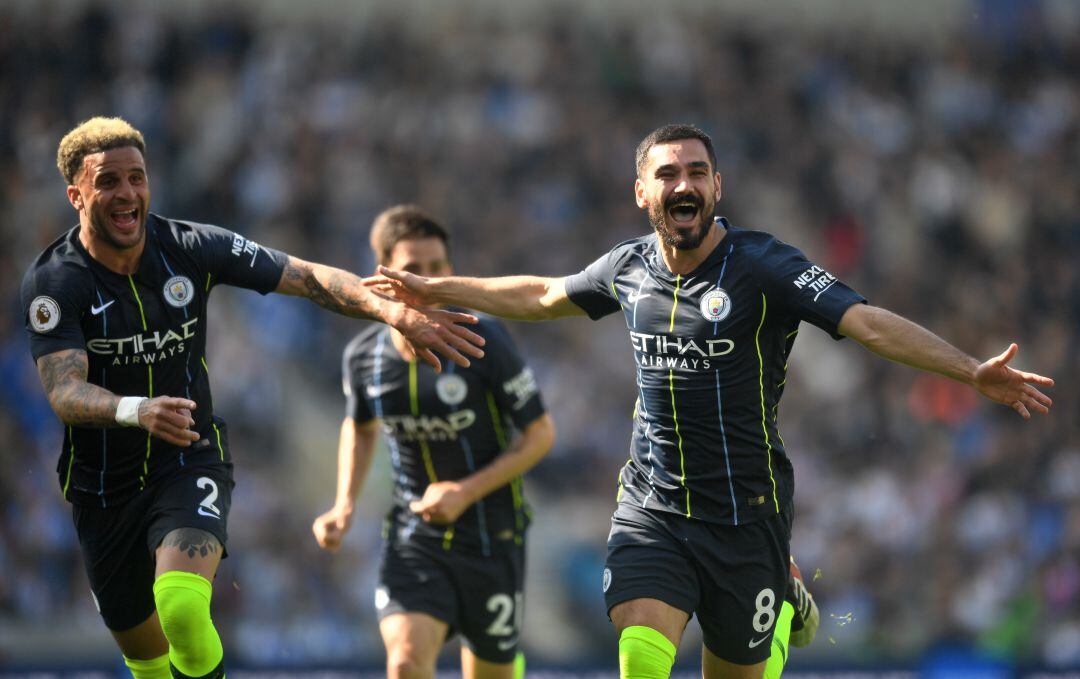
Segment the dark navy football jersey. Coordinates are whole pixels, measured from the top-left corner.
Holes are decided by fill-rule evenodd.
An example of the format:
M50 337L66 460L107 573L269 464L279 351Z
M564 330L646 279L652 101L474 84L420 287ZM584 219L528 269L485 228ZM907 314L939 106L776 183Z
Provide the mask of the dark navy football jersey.
M176 396L195 400L194 429L202 438L190 448L179 448L138 428L104 428L66 427L58 471L65 498L78 505L109 506L126 500L160 476L184 464L185 455L212 454L228 460L223 421L214 417L206 357L207 300L214 285L225 284L249 288L264 294L277 288L287 257L219 227L167 219L151 213L146 223L146 246L134 275L116 274L91 257L79 239L79 226L53 242L34 262L23 279L21 297L33 359L66 349L82 349L88 354L88 381L121 396Z
M441 540L444 547L470 549L488 554L494 541L509 540L520 542L531 513L522 492L522 479L518 477L468 508L452 526L429 525L407 507L410 501L420 499L431 482L462 479L485 466L506 449L514 429L521 430L545 412L534 375L524 363L505 328L491 318L482 316L474 330L486 339L484 358L472 360L469 369L445 361L443 374L419 360L405 360L394 346L388 326L372 324L350 342L343 354L343 385L347 400L346 415L361 423L378 418L389 448L395 483L391 523L404 539L414 535Z
M788 357L802 320L809 321L839 339L837 325L847 308L866 300L792 247L765 233L736 228L719 219L727 234L704 262L688 275L673 275L663 260L655 234L621 243L581 272L566 278L566 294L594 319L622 310L634 353L638 391L630 460L621 471L619 501L718 523L737 525L777 514L793 494L793 471L777 426L778 407L785 383Z

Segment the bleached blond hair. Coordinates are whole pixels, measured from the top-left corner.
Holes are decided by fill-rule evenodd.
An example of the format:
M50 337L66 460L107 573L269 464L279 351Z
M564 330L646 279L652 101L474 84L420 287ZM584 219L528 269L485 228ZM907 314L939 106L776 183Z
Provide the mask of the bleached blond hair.
M111 118L98 116L84 121L67 133L60 141L57 153L57 167L69 185L73 184L82 167L85 156L112 149L131 146L136 148L145 156L145 143L142 133L120 117Z

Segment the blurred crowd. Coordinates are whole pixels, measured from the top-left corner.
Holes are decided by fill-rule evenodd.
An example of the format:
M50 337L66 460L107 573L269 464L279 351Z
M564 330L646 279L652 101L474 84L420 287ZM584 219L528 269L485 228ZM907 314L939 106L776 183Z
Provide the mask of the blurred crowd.
M173 217L219 224L298 256L368 273L367 227L381 208L402 200L423 204L452 228L452 256L458 273L560 275L578 271L615 243L648 231L648 222L632 201L633 150L641 136L666 121L695 122L713 135L724 180L720 213L742 227L772 231L879 304L916 320L976 356L987 358L1018 342L1017 366L1057 378L1052 415L1027 422L955 383L887 363L814 330L799 334L779 422L796 471L794 550L824 611L821 639L795 657L826 662L909 662L945 648L1049 665L1080 665L1080 422L1075 385L1080 363L1080 191L1080 25L1032 1L1007 22L974 20L948 40L927 42L859 32L843 35L739 29L718 12L587 19L560 12L527 24L464 11L426 20L385 9L356 22L273 22L241 8L171 21L155 4L81 3L75 11L0 12L0 297L0 604L0 630L74 639L101 633L55 472L62 434L31 363L17 299L22 274L37 252L76 222L54 163L57 141L74 124L97 113L123 116L146 134L154 211ZM336 431L341 414L339 356L357 325L298 300L219 290L212 306L209 360L217 410L229 422L237 467L229 550L215 589L215 617L232 658L268 664L381 663L372 597L389 473L377 465L365 489L365 510L341 554L323 555L310 535L310 521L333 502ZM548 663L611 661L613 644L600 592L603 551L619 468L627 456L633 393L631 353L620 318L511 326L536 373L560 431L556 449L526 480L537 518L532 532L525 649ZM0 640L0 666L17 651Z

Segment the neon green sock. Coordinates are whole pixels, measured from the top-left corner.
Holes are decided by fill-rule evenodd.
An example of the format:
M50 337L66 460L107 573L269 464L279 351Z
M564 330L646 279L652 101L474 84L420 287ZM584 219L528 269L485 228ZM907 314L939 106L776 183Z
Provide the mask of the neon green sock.
M167 653L157 658L149 660L132 659L124 656L124 662L131 672L133 679L173 679L169 667L169 657Z
M221 641L210 617L210 605L212 586L209 580L197 574L179 571L167 571L154 582L154 595L161 626L170 645L169 659L175 669L188 677L202 677L212 672L222 664L223 652Z
M619 644L620 679L664 679L670 676L671 669L674 662L676 651L675 645L657 630L643 626L631 626L624 629L620 635Z
M782 673L788 657L788 647L792 620L795 612L792 604L784 600L774 631L771 649L771 654L766 664L763 679L778 679Z
M519 651L514 658L514 679L523 679L526 671L526 662L525 655Z

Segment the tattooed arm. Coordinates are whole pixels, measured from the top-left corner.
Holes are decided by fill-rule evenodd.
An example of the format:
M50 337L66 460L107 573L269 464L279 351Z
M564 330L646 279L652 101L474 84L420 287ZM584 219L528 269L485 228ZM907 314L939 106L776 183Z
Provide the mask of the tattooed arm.
M54 411L65 425L95 428L117 427L116 412L121 397L108 390L87 382L88 358L85 350L67 349L44 355L37 360L39 375L48 399ZM139 425L156 436L176 445L187 446L200 437L189 428L195 424L189 413L197 404L187 399L163 396L143 401L138 407Z
M483 356L484 339L460 324L477 322L476 316L433 309L418 309L379 295L365 287L361 278L343 270L289 256L276 291L282 294L305 297L322 307L345 316L382 321L398 330L410 344L417 355L439 369L441 365L433 350L458 364L467 367L470 363L465 354L478 358Z

